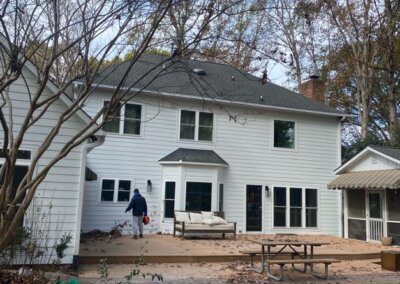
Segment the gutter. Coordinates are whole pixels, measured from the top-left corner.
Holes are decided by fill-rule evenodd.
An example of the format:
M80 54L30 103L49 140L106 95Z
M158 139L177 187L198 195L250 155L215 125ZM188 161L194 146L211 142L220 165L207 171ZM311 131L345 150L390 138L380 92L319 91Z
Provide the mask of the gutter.
M80 171L79 193L78 200L77 212L76 216L77 216L75 231L75 242L73 256L73 267L76 268L78 267L79 258L80 242L81 231L82 215L83 202L84 194L85 174L86 168L87 154L93 149L103 144L106 136L95 135L97 136L94 136L97 140L88 144L84 145L82 148Z
M129 90L133 92L139 92L156 95L160 95L175 98L182 98L190 100L201 101L205 101L216 102L229 105L233 105L251 107L263 109L267 109L294 112L312 114L323 115L328 116L339 117L343 119L347 117L351 117L351 114L341 113L343 114L337 113L331 113L327 112L306 110L290 108L286 107L282 107L267 105L263 105L252 103L247 103L243 102L233 101L218 99L214 99L202 97L197 97L175 93L155 91L144 90L136 88L121 87L121 90ZM105 89L115 89L115 86L104 84L99 84L94 87ZM82 82L78 82L75 84L82 84Z

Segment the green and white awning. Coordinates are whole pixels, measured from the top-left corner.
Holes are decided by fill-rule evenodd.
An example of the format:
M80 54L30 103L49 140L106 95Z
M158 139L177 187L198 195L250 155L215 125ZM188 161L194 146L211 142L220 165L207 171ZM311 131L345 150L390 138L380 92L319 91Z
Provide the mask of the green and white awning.
M374 188L379 189L400 189L400 169L394 169L392 170L379 170L369 171L351 172L345 173L341 175L332 182L328 184L328 189L361 189L365 188L372 189Z

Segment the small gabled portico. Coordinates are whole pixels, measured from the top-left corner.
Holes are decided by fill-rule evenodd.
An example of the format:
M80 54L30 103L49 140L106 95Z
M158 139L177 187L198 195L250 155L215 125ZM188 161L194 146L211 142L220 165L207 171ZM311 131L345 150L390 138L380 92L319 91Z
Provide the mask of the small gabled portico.
M349 161L336 170L334 174L341 175L327 186L331 189L339 189L343 190L344 214L344 231L345 237L370 241L380 241L382 237L392 236L394 244L400 244L400 149L373 146L369 146Z

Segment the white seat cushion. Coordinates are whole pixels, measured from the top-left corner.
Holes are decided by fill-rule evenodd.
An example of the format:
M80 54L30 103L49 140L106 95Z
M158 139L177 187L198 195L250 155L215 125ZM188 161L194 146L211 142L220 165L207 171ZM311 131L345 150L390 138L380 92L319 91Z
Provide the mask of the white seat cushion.
M199 230L197 231L206 230L212 230L218 232L218 231L227 230L233 230L234 228L234 224L217 225L213 225L199 224L185 224L185 229L188 230ZM182 229L182 225L177 223L176 228Z

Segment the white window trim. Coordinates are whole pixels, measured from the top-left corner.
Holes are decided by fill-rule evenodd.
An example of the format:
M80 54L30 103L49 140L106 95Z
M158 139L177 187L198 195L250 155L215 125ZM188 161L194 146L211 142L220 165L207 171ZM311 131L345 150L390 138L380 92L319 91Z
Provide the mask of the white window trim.
M215 124L216 126L215 119L215 113L207 111L199 110L187 109L182 108L178 109L178 129L177 134L178 132L177 140L181 142L191 142L202 143L213 144L215 141L215 128L216 130ZM194 139L184 139L180 138L181 126L181 115L182 111L190 111L195 112L195 128ZM205 140L200 140L198 139L199 131L199 120L200 112L202 113L206 113L213 114L212 138L213 139L209 141Z
M134 186L135 188L134 179L130 178L122 178L108 177L104 177L100 179L99 194L99 203L104 204L129 204L130 201L132 197L133 191ZM113 201L103 201L101 200L101 196L103 188L102 189L103 180L114 180L115 183L113 197ZM118 201L118 185L120 180L126 181L130 181L131 182L131 186L129 194L129 201Z
M145 111L145 106L143 103L137 102L125 102L121 108L120 116L119 131L118 133L105 131L107 135L112 136L119 136L128 137L143 138L144 136L144 119L143 119ZM140 134L138 134L124 133L125 113L125 107L127 104L134 105L140 105L141 107L140 129ZM102 102L102 106L103 108L105 102L109 102L111 100L103 99ZM102 114L101 119L102 122L104 118Z
M272 229L278 229L301 230L305 229L310 230L319 230L320 218L320 201L319 197L320 197L319 187L315 186L304 186L288 185L290 186L284 185L273 185L272 188L271 197L272 207L271 205L272 210L272 214L271 225ZM302 188L302 221L301 219L302 227L290 227L290 188ZM274 201L274 188L277 187L282 188L286 188L286 226L274 226L274 210L275 206ZM316 190L317 196L317 226L311 227L306 227L306 189L312 189Z
M162 213L161 211L162 216L162 220L165 221L170 221L174 219L174 218L165 217L165 201L168 200L173 200L171 199L165 199L166 187L166 183L169 182L174 182L175 184L175 190L174 207L174 212L175 210L175 203L177 191L177 181L175 180L165 180L163 181L162 200Z
M299 125L297 120L288 118L281 118L280 117L272 119L271 124L271 142L270 140L271 146L271 150L281 151L296 152L298 151L298 125ZM274 143L275 133L275 121L284 121L293 122L295 123L295 127L294 136L295 134L294 148L275 147Z

